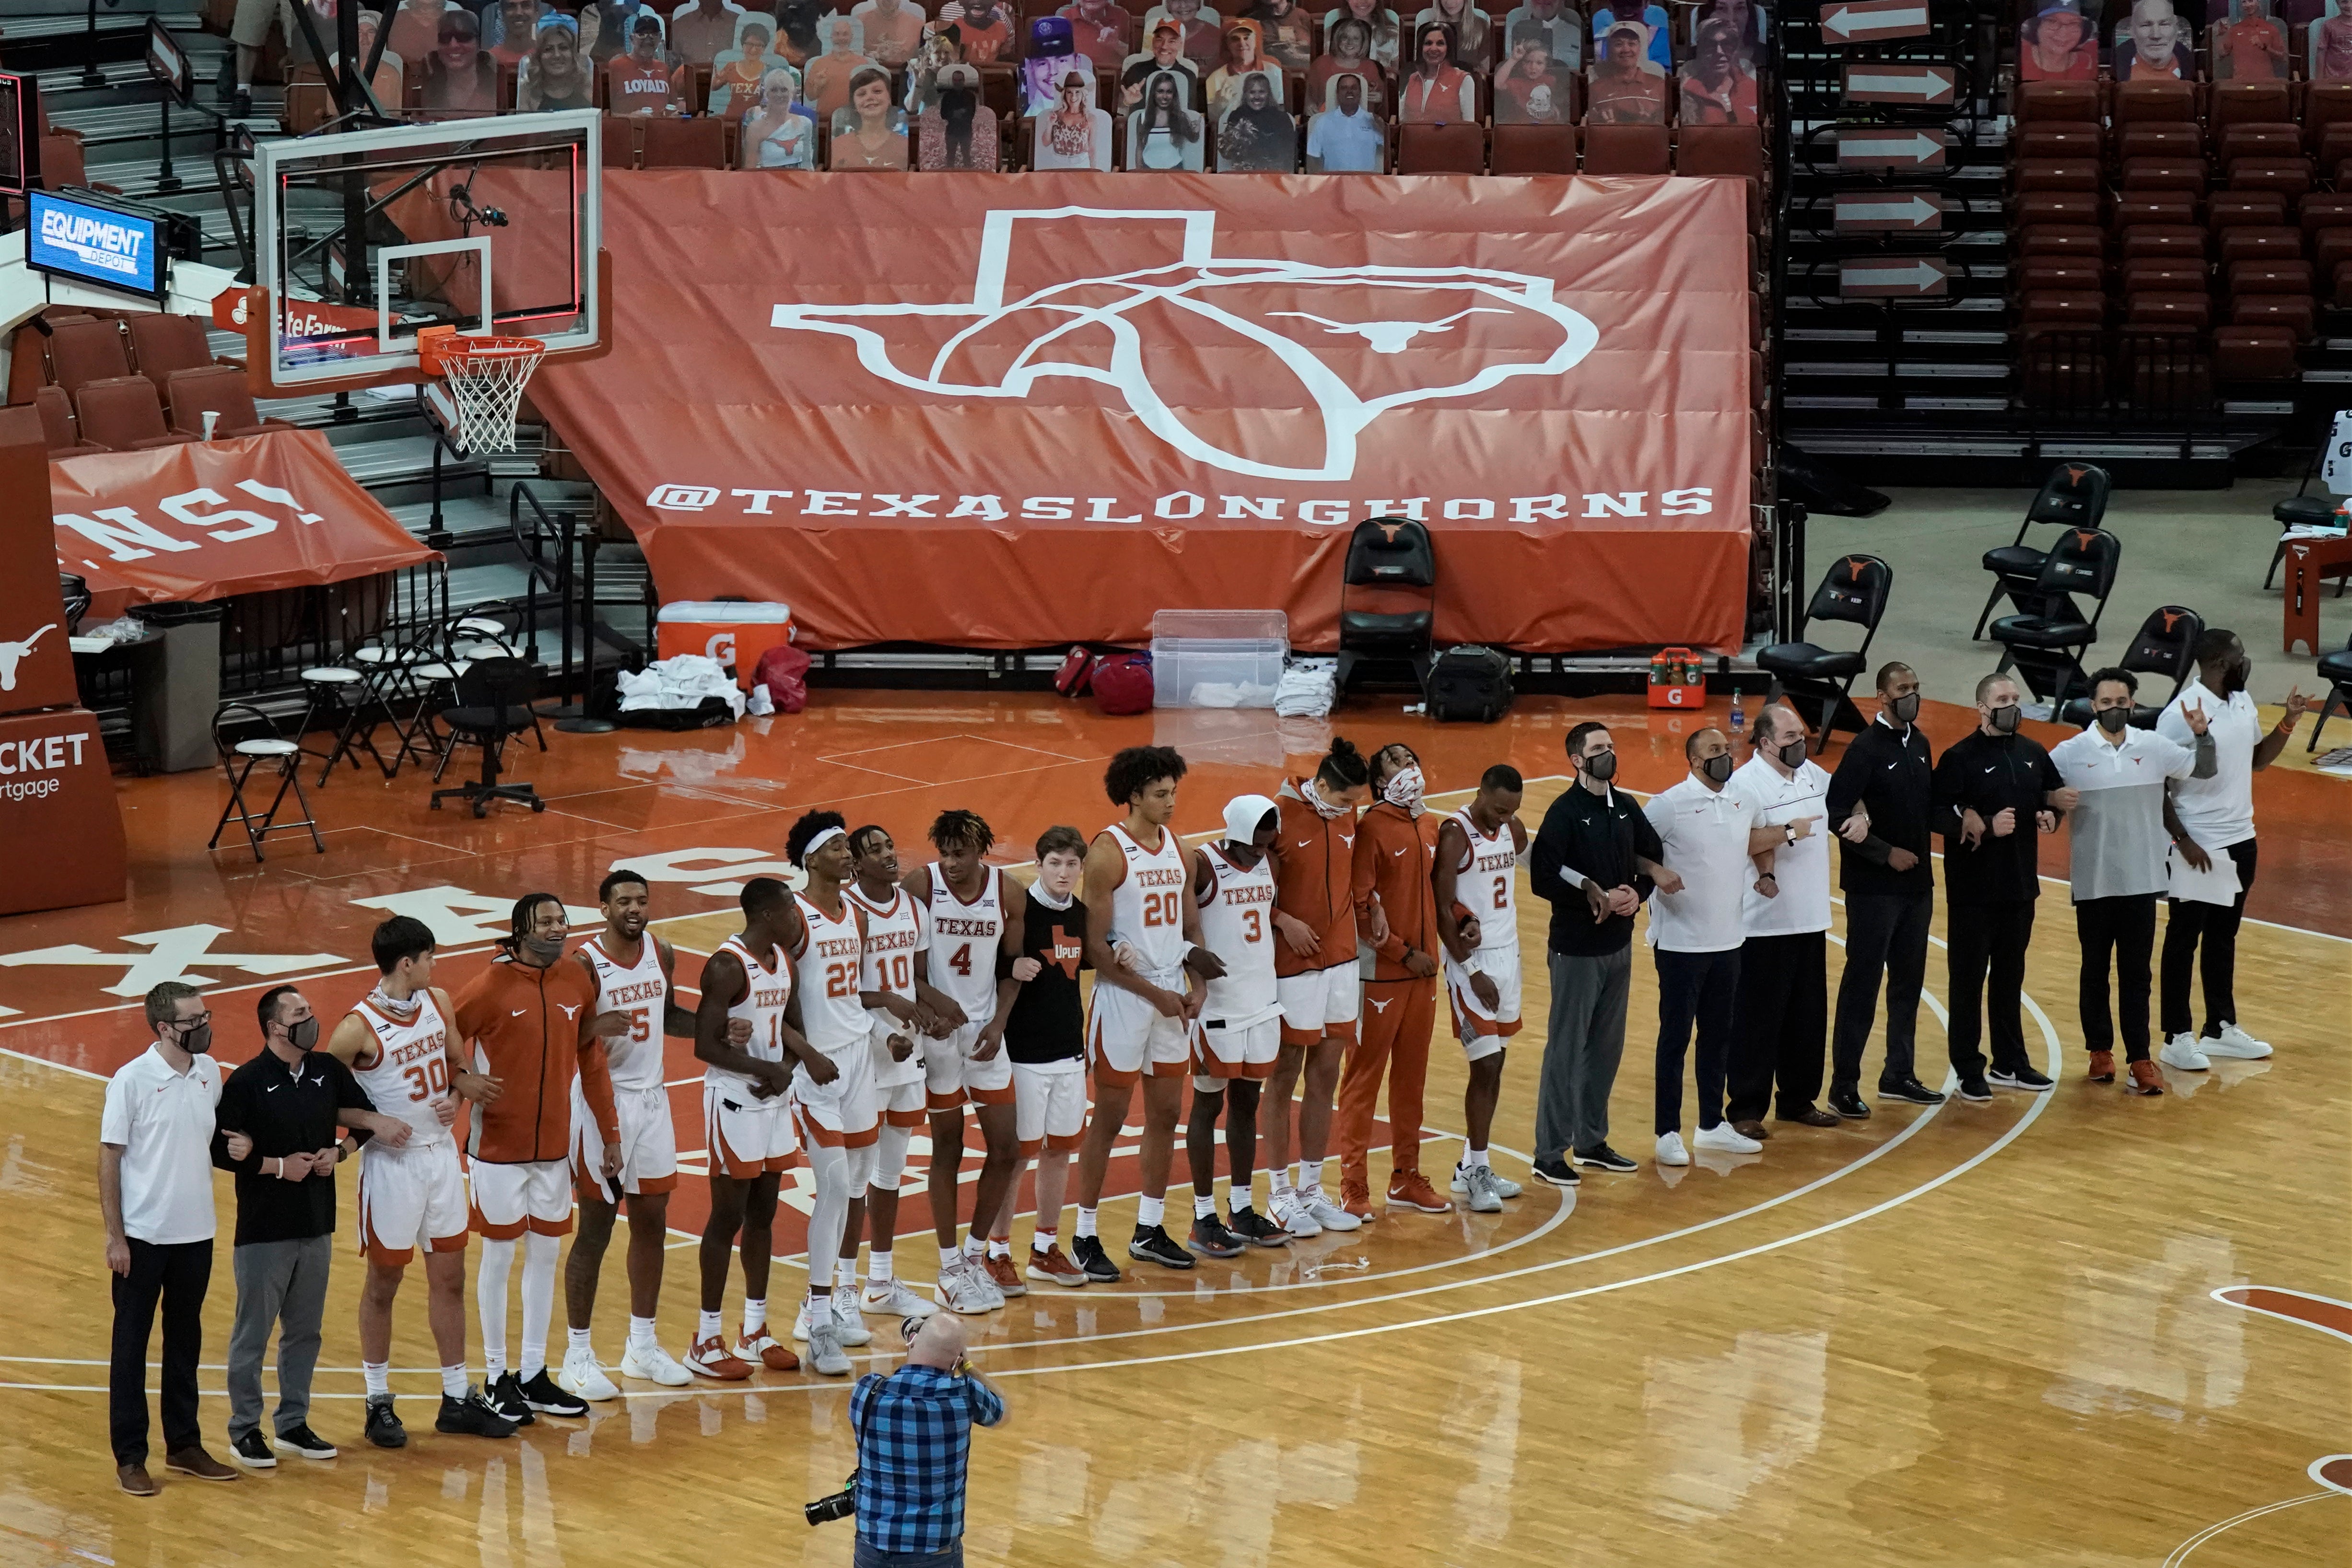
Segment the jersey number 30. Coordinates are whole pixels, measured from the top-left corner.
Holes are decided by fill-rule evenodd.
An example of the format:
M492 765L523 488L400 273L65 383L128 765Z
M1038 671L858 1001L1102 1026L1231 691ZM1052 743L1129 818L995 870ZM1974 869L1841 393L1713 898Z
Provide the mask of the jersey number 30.
M411 1102L419 1102L446 1091L448 1085L446 1056L436 1055L425 1062L412 1065L404 1069L403 1076L411 1087Z

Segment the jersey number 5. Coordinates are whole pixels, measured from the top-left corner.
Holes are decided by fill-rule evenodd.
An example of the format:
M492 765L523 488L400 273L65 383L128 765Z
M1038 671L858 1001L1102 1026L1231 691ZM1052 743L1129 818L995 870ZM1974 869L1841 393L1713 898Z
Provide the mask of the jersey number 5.
M446 1056L436 1055L425 1062L413 1065L404 1069L403 1076L411 1087L411 1102L423 1101L448 1089Z

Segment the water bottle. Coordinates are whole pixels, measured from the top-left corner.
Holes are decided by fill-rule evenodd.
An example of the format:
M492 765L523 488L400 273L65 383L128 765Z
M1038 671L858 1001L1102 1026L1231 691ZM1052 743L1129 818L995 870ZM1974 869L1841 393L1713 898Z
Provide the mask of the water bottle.
M1744 734L1745 718L1739 694L1735 687L1731 694L1729 716L1729 731L1732 737L1736 740Z

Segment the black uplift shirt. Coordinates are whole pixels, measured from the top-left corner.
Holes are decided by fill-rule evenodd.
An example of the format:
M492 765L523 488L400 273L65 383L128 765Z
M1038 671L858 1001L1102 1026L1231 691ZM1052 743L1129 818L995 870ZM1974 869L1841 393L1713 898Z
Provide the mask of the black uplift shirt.
M1989 736L1979 728L1948 747L1933 771L1935 829L1944 837L1947 898L1949 903L1994 903L2029 900L2039 897L2037 812L2042 808L2046 793L2063 787L2063 779L2044 749L2025 735ZM1988 826L1979 844L1972 848L1962 838L1964 810L1973 810ZM2016 810L2014 832L1997 838L1990 829L1995 816L2005 807Z
M1572 885L1559 875L1565 867L1607 889L1630 884L1643 900L1653 892L1653 881L1636 868L1637 858L1661 862L1664 852L1656 832L1633 797L1612 788L1598 795L1573 781L1549 805L1531 847L1530 886L1537 894L1552 901L1549 944L1551 951L1571 956L1606 956L1627 947L1635 923L1632 916L1610 914L1595 921L1582 887Z
M336 1227L335 1188L331 1171L293 1182L262 1173L263 1161L296 1152L314 1152L335 1143L343 1110L373 1110L373 1105L345 1066L325 1051L311 1051L291 1068L267 1048L227 1076L216 1112L213 1155L214 1165L235 1173L237 1205L235 1246L332 1235ZM244 1161L231 1160L226 1151L226 1133L241 1131L253 1140L253 1149Z

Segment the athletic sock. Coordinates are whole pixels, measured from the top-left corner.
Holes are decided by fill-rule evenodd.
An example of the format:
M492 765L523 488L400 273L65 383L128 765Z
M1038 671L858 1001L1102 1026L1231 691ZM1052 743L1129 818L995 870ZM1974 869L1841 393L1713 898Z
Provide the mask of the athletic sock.
M544 1372L547 1338L554 1307L561 1247L559 1237L530 1232L521 1239L520 1306L522 1331L519 1373L523 1382L529 1382Z
M742 1337L756 1339L766 1327L766 1303L764 1299L756 1300L748 1298L744 1300L742 1318Z
M1150 1228L1160 1226L1164 1221L1165 1204L1163 1198L1148 1196L1139 1199L1138 1208L1138 1228Z
M718 1310L701 1310L698 1314L697 1339L698 1342L719 1337L723 1333L721 1311Z
M870 1287L877 1288L886 1287L893 1278L894 1256L891 1251L876 1251L871 1254L867 1274L867 1280Z
M939 1248L940 1266L942 1269L952 1268L961 1262L962 1253L961 1247L954 1246L945 1246Z
M1283 1184L1286 1188L1294 1192L1303 1191L1299 1179L1300 1168L1298 1163L1295 1162L1284 1168L1281 1173Z
M1034 1231L1032 1241L1032 1252L1041 1256L1052 1250L1056 1243L1056 1234L1055 1230L1040 1227Z
M992 1259L1003 1259L1009 1258L1011 1255L1011 1248L1008 1241L991 1238L987 1243L986 1256Z
M835 1260L835 1279L836 1288L856 1289L858 1279L855 1258L843 1258Z
M494 1384L505 1373L508 1318L508 1284L518 1246L514 1239L486 1238L481 1247L476 1281L476 1299L484 1350L486 1383Z
M652 1350L656 1344L655 1319L649 1317L642 1318L632 1315L629 1320L628 1346L641 1350Z
M962 1250L967 1258L975 1260L984 1259L987 1247L986 1237L975 1230L967 1236Z
M584 1352L591 1352L591 1331L583 1328L567 1328L567 1351L575 1350Z
M1193 1210L1196 1219L1213 1216L1216 1213L1214 1198L1213 1194L1196 1193L1193 1199Z
M463 1400L469 1392L467 1368L461 1364L445 1366L440 1369L443 1391L445 1397Z
M1080 1239L1097 1238L1097 1210L1081 1205L1076 1211L1076 1237Z
M1486 1167L1489 1165L1489 1152L1484 1148L1468 1150L1465 1154L1462 1163L1465 1167Z
M387 1399L391 1396L389 1385L389 1363L362 1363L362 1371L366 1394L369 1400Z

